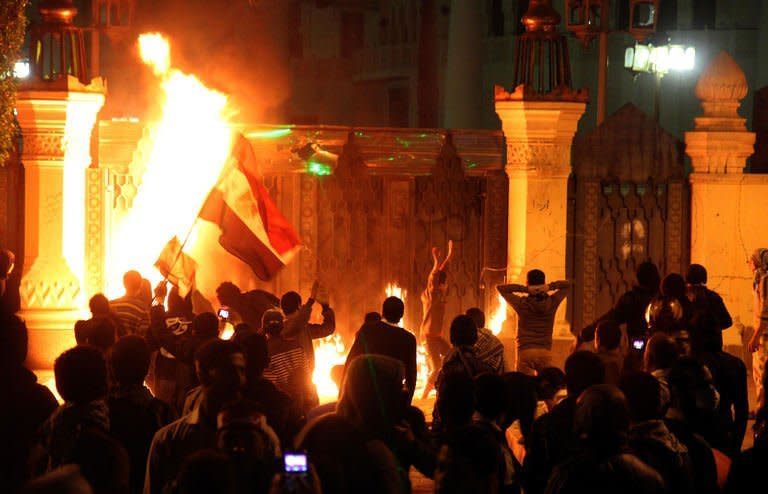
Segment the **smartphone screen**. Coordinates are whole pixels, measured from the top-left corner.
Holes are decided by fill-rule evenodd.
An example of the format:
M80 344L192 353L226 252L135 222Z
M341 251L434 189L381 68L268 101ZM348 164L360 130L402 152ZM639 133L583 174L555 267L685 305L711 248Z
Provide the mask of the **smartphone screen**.
M224 319L228 319L229 317L229 310L225 308L221 308L220 310L219 308L218 314L219 318Z
M645 345L645 341L642 339L636 339L632 341L633 347L637 350L641 350L643 349Z
M285 473L302 474L307 473L308 469L306 453L300 452L286 452L284 455L284 469Z

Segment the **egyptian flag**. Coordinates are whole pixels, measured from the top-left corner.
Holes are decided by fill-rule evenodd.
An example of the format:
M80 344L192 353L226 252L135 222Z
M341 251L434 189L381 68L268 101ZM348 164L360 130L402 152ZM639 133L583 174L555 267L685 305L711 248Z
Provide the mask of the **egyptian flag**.
M263 280L270 280L287 264L298 251L300 243L298 236L291 225L278 209L259 179L258 168L253 149L249 141L243 135L237 135L231 154L224 167L217 182L212 189L201 209L199 217L217 225L221 231L219 242L224 249L250 266L257 277Z

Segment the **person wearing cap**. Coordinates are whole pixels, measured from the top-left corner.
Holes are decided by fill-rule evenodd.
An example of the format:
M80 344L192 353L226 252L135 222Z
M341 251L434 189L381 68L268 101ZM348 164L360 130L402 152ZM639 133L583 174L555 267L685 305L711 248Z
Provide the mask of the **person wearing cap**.
M285 337L283 333L285 321L283 313L277 309L270 309L265 312L262 319L262 328L267 336L269 363L263 374L264 377L270 381L279 389L290 396L299 406L303 411L308 406L312 406L313 391L311 384L311 375L308 362L303 349L298 340Z

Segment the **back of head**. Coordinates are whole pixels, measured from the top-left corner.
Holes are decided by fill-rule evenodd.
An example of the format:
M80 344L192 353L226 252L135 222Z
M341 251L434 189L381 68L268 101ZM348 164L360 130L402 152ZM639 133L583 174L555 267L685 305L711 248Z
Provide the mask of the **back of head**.
M107 376L106 363L102 352L95 347L84 345L79 345L62 353L54 362L54 371L57 390L63 399L67 402L78 404L89 402L104 398L107 393Z
M370 312L365 315L364 319L364 323L374 323L380 321L381 321L382 317L378 312Z
M651 332L662 332L671 334L683 328L684 323L683 319L684 315L684 311L679 298L675 296L661 296L654 299L649 305L646 311L646 316L648 320L649 326Z
M93 490L87 480L81 474L78 465L69 464L51 471L30 481L21 492L24 494L92 494Z
M22 366L26 358L28 350L28 335L27 328L23 320L12 314L0 312L0 368L8 368L10 369Z
M492 420L499 418L503 413L507 411L508 406L504 380L501 375L486 373L477 376L475 380L476 410L485 417Z
M707 271L705 267L699 264L691 264L687 270L685 278L687 283L693 285L703 285L707 283Z
M123 284L127 295L132 296L138 296L141 289L142 282L142 278L140 273L134 270L130 270L125 273L123 277Z
M528 436L532 429L539 397L537 391L537 387L536 378L519 372L510 372L503 376L507 406L506 419L509 425L516 420L520 420L520 426L523 437Z
M546 282L546 277L544 272L538 269L529 270L526 277L528 287L529 286L533 286L544 285Z
M241 293L240 289L232 282L223 282L217 287L216 292L217 297L223 305L232 305L237 304L237 299L240 297Z
M475 383L469 376L463 373L449 373L441 381L439 389L437 391L436 407L440 417L445 425L451 427L459 427L470 423L475 407L476 398L475 391Z
M86 322L88 338L88 343L106 352L115 342L117 331L116 325L113 319L107 316L96 316Z
M585 390L591 386L604 383L605 375L605 368L601 359L592 352L586 351L577 351L570 355L565 362L566 388L570 397L577 397Z
M206 342L198 348L195 354L195 360L198 377L202 385L206 387L213 384L214 371L219 371L231 365L233 355L243 352L242 348L236 343L232 341L213 339Z
M382 317L387 321L394 324L399 323L404 314L405 307L403 302L399 297L391 296L384 300L382 307Z
M485 313L478 307L474 307L467 310L465 314L474 320L475 324L478 329L485 327L486 321Z
M672 400L672 405L683 413L689 419L701 414L710 414L715 410L718 398L713 383L712 376L707 367L691 357L680 357L671 368L668 378ZM706 431L696 431L702 433Z
M253 380L261 376L269 363L267 339L264 335L250 331L236 333L233 341L241 346L245 352L248 377L249 381Z
M135 386L141 386L147 374L150 363L150 350L148 345L142 337L135 335L127 335L116 342L112 348L109 360L113 378L118 385L122 387Z
M284 322L285 322L283 314L279 309L270 309L265 311L262 317L261 325L264 331L269 335L273 337L278 336L281 334L284 327Z
M644 356L646 371L650 372L654 370L663 369L669 369L675 363L679 356L677 344L671 337L663 333L655 333L648 341Z
M640 264L637 269L636 274L638 285L651 293L658 293L661 281L661 277L658 269L656 265L648 260Z
M599 349L607 350L608 351L617 349L620 346L622 337L622 332L620 326L615 321L607 320L599 323L597 327L595 336L596 338L596 344Z
M260 407L257 403L244 400L238 400L224 406L217 416L217 438L218 448L226 453L233 460L240 462L245 462L251 465L258 464L261 470L274 465L278 445L274 441L267 431L266 419L260 411ZM261 478L266 484L271 478L271 467L268 472L262 472Z
M452 320L450 327L450 341L453 346L473 346L477 341L478 329L474 320L470 316L464 315L459 315Z
M194 317L191 327L192 334L203 339L210 339L218 337L219 329L219 320L217 316L210 312L204 312Z
M540 399L545 400L553 399L559 390L565 389L566 383L565 373L560 369L556 367L549 367L541 370L536 377L538 395Z
M280 300L280 306L283 312L287 315L289 315L295 312L300 308L302 301L300 294L294 291L289 291L282 296Z
M663 414L661 400L659 381L648 373L638 372L631 372L622 376L619 386L626 398L628 405L630 416L632 421L638 423L653 420L661 419Z
M574 428L582 445L599 454L616 454L626 442L629 427L629 413L625 397L619 389L613 386L601 384L592 386L583 392L578 399L574 419Z
M89 308L93 316L104 316L110 314L110 308L109 301L104 294L98 293L92 297L89 301Z
M679 300L686 298L686 284L684 279L679 273L670 273L662 280L661 291L662 295L668 297L673 297Z
M176 480L176 493L181 494L234 494L236 490L234 472L227 456L215 450L200 450L187 457L178 473Z

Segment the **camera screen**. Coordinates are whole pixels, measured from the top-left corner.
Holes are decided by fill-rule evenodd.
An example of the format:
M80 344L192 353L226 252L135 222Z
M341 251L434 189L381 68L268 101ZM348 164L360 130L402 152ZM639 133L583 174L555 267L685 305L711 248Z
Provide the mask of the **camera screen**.
M641 340L633 340L633 346L635 349L639 350L643 349L645 344L644 340L640 339Z
M305 453L297 453L284 453L284 468L286 473L307 473L307 457Z
M229 318L229 310L227 309L223 309L223 308L218 311L218 316L223 319L225 319Z

